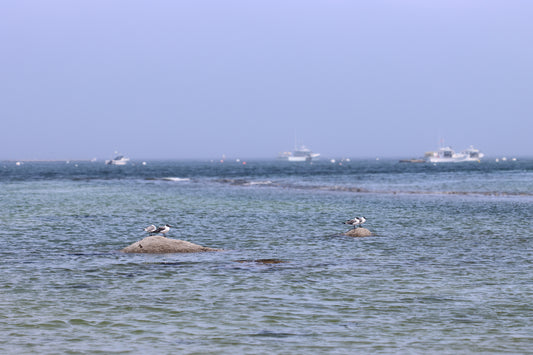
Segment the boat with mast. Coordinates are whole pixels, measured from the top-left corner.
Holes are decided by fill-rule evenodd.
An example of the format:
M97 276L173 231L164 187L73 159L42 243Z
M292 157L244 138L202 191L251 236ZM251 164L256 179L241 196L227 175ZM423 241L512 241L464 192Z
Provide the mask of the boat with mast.
M287 161L292 162L309 162L317 159L321 155L318 153L313 153L310 149L303 145L295 147L293 151L280 153L278 159Z
M479 162L485 155L479 151L472 146L464 150L457 154L449 145L445 147L441 147L438 151L427 152L425 155L426 161L432 163L445 163L468 162Z

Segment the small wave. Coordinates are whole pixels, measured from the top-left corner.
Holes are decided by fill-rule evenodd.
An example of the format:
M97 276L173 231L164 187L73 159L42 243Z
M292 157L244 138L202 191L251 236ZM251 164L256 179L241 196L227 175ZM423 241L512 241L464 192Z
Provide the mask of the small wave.
M164 177L160 179L164 181L181 182L186 181L190 181L190 178L186 178L172 177Z
M274 183L271 181L250 181L250 182L243 184L246 185L250 186L257 185L270 185Z
M226 178L222 179L218 179L214 181L221 183L224 183L237 186L250 186L271 185L275 184L273 182L269 180L263 181L252 181L244 179L239 179L241 178L233 179Z

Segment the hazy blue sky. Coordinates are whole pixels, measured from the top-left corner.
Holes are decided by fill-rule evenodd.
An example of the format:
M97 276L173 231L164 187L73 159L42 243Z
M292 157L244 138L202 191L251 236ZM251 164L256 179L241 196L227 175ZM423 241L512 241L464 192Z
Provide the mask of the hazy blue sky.
M4 0L0 2L0 159L109 158L116 149L134 159L171 158L270 157L293 147L295 137L324 156L373 157L413 157L438 147L440 137L459 151L472 143L489 155L533 155L533 1L529 0L211 0Z

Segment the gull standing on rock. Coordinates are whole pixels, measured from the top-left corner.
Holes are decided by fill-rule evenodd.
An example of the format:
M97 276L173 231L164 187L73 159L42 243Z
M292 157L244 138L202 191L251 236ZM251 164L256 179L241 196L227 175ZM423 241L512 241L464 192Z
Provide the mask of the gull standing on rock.
M345 224L353 225L353 226L355 230L356 226L361 227L362 224L366 222L366 218L364 217L356 217L352 219L342 223Z
M169 232L171 225L167 224L166 225L158 227L154 232L155 233L161 233L164 237L165 235L165 234Z
M147 226L149 227L144 228L144 231L149 233L150 234L154 233L157 229L155 225L151 224L153 225Z

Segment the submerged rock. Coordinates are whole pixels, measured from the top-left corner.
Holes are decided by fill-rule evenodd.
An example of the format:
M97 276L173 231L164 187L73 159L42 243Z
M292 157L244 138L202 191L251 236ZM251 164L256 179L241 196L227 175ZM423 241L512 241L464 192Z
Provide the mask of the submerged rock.
M370 236L373 234L368 229L360 227L360 228L351 229L344 233L344 235L352 237L365 237Z
M149 236L128 246L121 250L121 252L128 253L189 253L198 252L219 251L220 249L209 248L186 241L176 239L172 239L161 236Z

